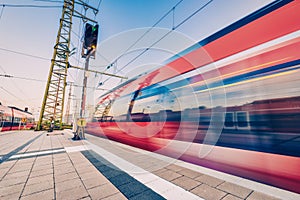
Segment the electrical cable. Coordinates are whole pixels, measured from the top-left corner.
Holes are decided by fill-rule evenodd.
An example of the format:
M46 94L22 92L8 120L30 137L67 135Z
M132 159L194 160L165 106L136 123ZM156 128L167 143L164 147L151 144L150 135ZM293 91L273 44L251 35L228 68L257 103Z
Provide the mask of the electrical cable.
M64 1L50 0L35 0L33 1L45 2L58 3L64 3Z
M31 81L46 82L46 80L36 79L26 77L22 77L9 75L5 73L6 74L0 74L0 77L10 78L14 78L26 80Z
M177 25L172 28L173 29L169 31L158 40L151 45L135 57L126 64L120 69L116 72L118 73L124 69L126 67L137 59L146 52L152 47L159 42L164 38L170 34L170 33L178 28L189 20L195 15L211 3L214 1L212 0L209 1L194 12L186 18L183 20ZM168 11L168 14L174 10L178 4L176 4L173 8ZM111 78L111 76L104 81L103 80L103 84ZM124 54L118 57L118 58L122 57ZM134 43L134 45L129 46L131 47L135 45L135 43ZM181 1L177 3L180 3L184 0ZM162 16L165 17L166 15ZM152 26L150 29L153 28ZM138 41L140 39L139 37ZM128 49L130 49L129 47ZM144 38L144 35L143 36Z
M179 1L158 20L143 34L130 46L125 50L125 52L114 60L111 65L114 63L116 63L118 59L119 59L123 56L134 46L143 38L156 26L165 18L171 13L172 13L172 11L174 16L174 11L176 7L180 5L184 0L181 0ZM111 78L108 78L102 82L103 84L109 80ZM126 67L122 67L121 69L116 72L117 73L118 73L123 69ZM138 58L134 58L135 61ZM130 63L132 63L131 60ZM125 65L128 66L128 64ZM107 70L106 68L105 72ZM163 38L165 37L164 35ZM168 32L167 34L169 34ZM105 60L107 60L106 58Z
M0 21L2 17L4 11L5 5L3 5L1 10L0 17Z
M126 49L124 53L115 59L112 63L114 63L124 55L134 46L143 38L157 25L172 12L175 8L181 4L184 0L181 0L178 2L169 10L156 22L143 34L131 45Z
M1 48L0 46L0 50L9 52L21 55L35 58L43 60L50 61L51 59L43 57L37 56L34 55L21 52L8 49L4 48Z
M0 64L0 66L1 70L5 73L3 74L8 74L6 72Z
M4 88L1 86L0 87L0 88L6 92L20 101L24 101L18 97Z
M97 8L97 9L99 13L99 9L102 2L102 0L99 0L99 2ZM95 21L96 19L96 13L94 19Z
M133 62L139 57L142 55L152 47L159 42L168 35L174 30L175 30L186 22L190 19L196 14L203 9L213 1L214 0L211 0L205 4L189 16L186 18L171 30L164 35L158 40L151 45L142 52L137 56L135 57L120 69L117 73L119 72Z
M44 6L40 5L42 6L38 5L26 5L10 4L0 4L0 6L7 7L22 8L60 8L63 6Z

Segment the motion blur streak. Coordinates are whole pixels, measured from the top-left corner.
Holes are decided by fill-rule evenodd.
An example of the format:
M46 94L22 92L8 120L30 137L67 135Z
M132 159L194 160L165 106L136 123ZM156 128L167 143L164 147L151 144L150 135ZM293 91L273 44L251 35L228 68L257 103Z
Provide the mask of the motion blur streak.
M300 90L300 30L300 1L279 0L275 1L227 27L215 33L169 59L164 66L145 75L133 79L101 96L92 120L88 124L87 131L92 134L118 141L137 147L163 154L203 166L268 184L295 192L300 193ZM216 133L221 126L217 125L222 123L221 134ZM226 105L221 103L222 98L226 98ZM197 101L190 101L195 97Z

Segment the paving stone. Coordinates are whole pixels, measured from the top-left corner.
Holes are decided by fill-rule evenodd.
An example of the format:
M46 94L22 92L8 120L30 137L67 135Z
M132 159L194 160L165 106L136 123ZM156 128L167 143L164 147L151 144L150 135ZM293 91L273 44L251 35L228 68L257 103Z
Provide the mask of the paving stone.
M223 199L222 197L222 200L242 200L242 198L239 198L230 194L226 195Z
M184 176L180 177L176 179L171 181L173 183L183 188L188 191L198 186L203 183L194 180L188 177Z
M199 177L194 180L199 181L208 185L211 186L215 187L219 185L224 182L223 180L207 175L203 175Z
M53 162L54 166L58 166L67 164L71 164L72 163L69 158L64 158L66 159L58 160L54 160Z
M66 167L67 165L72 166L73 166L72 162L70 160L66 160L63 162L54 162L54 166L58 168L59 167Z
M46 181L44 182L43 182L35 184L30 185L26 185L22 194L22 196L24 196L35 193L40 192L46 190L52 189L54 188L54 184L53 181Z
M15 160L13 161L7 161L3 163L0 164L0 169L12 168L11 167L18 161Z
M35 165L46 165L53 164L52 160L52 156L48 156L46 157L37 157L36 162L35 160Z
M75 188L83 187L83 185L80 179L79 178L75 178L77 179L74 179L58 183L56 183L56 192L60 192L68 190Z
M33 165L31 162L30 164L18 165L13 166L10 170L9 173L13 173L18 172L27 171L31 170L31 169Z
M7 194L2 194L6 196L1 196L0 194L0 199L3 200L12 200L19 199L20 193L21 195L21 190L20 192L6 195Z
M178 178L182 176L181 174L168 170L166 171L162 171L162 172L157 174L157 176L158 176L166 180L171 181Z
M88 189L103 185L108 183L108 181L104 176L101 178L94 178L83 180L84 186L85 184L86 189Z
M10 168L3 168L5 169L0 169L0 180L8 173L9 169Z
M31 185L40 183L49 181L53 181L53 176L52 174L48 174L46 175L34 177L30 177L27 182L26 185Z
M48 189L50 190L46 190L32 194L30 194L26 196L23 196L19 199L22 200L42 200L40 199L45 200L53 200L54 198L54 189Z
M93 200L89 197L85 197L81 199L79 200Z
M102 175L103 176L100 172L96 171L97 172L91 171L93 172L88 172L81 174L80 175L81 179L84 180L92 178L96 178L100 177L100 179Z
M35 162L33 167L37 167L38 169L38 167L50 165L53 166L53 164L54 163L50 162L37 161Z
M73 188L69 190L64 190L60 192L56 192L56 200L68 200L81 199L85 197L88 197L89 195L86 190L83 186L78 187L74 188Z
M61 165L54 165L54 169L55 171L64 170L70 168L72 168L73 170L74 166L70 163L65 163Z
M28 177L26 176L15 178L10 178L6 176L5 176L1 182L0 183L0 188L3 187L5 187L13 185L21 184L26 182Z
M168 169L164 168L157 170L152 172L152 173L158 175L156 174L161 174L163 172L170 171Z
M54 172L55 176L56 176L68 173L75 172L76 172L74 168L75 167L71 167L67 168L63 168L59 169L54 168Z
M217 188L226 192L232 194L241 198L245 198L253 191L249 189L232 183L227 182L223 182L225 183L220 184Z
M72 172L68 173L55 176L55 182L58 183L74 179L79 178L76 172Z
M12 186L2 187L0 189L0 197L5 196L12 194L17 193L20 195L24 186L24 182L23 184L11 185Z
M121 193L117 193L112 195L102 199L103 200L127 200L127 198Z
M42 165L37 165L35 164L32 169L32 171L36 171L43 170L52 169L53 167L53 165L52 164Z
M88 192L90 195L92 199L101 199L106 197L111 196L119 192L112 184L108 183L109 184L102 185L88 190Z
M11 178L16 178L24 176L28 176L30 172L29 170L25 171L13 172L11 174L10 170L6 176L10 177Z
M42 170L36 171L32 171L30 174L30 178L41 176L48 175L49 174L53 174L53 169L51 168L49 169Z
M173 164L169 164L171 165L168 165L164 168L166 168L173 171L177 172L182 170L186 168Z
M89 169L90 169L94 168L96 171L95 167L90 163L85 163L75 164L74 162L74 166L77 170L81 171L80 170L88 168Z
M25 164L34 163L34 161L37 159L35 157L32 157L28 158L23 158L18 160L16 164L25 165Z
M278 198L274 197L258 192L254 191L255 192L251 193L247 199L248 200L279 200Z
M83 156L84 157L80 156L80 160L75 159L77 160L75 160L71 158L72 163L77 167L86 166L92 166L92 164L88 161L90 160L88 160Z
M226 193L222 191L216 189L205 184L203 184L199 186L190 191L191 192L205 199L206 200L216 200L220 199L226 195Z
M178 173L193 179L195 179L195 178L200 176L204 174L201 174L201 173L188 169L184 169L178 172Z
M77 168L76 167L76 171L80 174L86 173L89 172L95 172L99 170L95 170L97 169L93 166L89 166L91 167Z

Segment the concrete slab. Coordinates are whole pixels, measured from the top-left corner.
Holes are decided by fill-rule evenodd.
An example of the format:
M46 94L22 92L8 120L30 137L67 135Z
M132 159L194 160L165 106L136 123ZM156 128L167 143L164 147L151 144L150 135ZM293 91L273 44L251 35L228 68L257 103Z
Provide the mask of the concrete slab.
M203 183L201 183L190 178L185 176L181 176L183 177L180 177L176 179L171 181L173 183L189 191L202 184Z
M253 191L249 189L232 183L226 182L224 182L218 186L217 185L217 189L219 189L223 191L234 195L243 199L247 197L252 192Z
M207 175L202 175L204 176L200 176L194 180L199 181L210 186L215 187L219 185L224 182L223 180Z
M219 200L226 196L226 193L222 191L216 189L212 187L205 184L201 184L201 185L197 187L190 191L193 193L207 200Z

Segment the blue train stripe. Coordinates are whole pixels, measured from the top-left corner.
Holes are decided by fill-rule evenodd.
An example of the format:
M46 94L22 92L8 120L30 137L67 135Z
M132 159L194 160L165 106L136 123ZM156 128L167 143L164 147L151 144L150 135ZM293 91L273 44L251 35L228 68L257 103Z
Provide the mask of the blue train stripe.
M223 85L227 85L243 81L252 79L270 74L280 73L284 71L294 70L300 68L300 66L292 68L291 67L298 65L300 65L300 60L297 60L282 64L281 64L266 68L243 74L233 77L228 78L221 81L217 81L208 85L204 85L193 87L194 91L199 91L208 89L212 89ZM182 80L163 86L159 84L155 84L151 86L145 88L141 90L142 94L142 95L137 97L136 100L142 99L153 96L173 90L187 85L187 84L191 83L191 80L196 77L195 76Z

